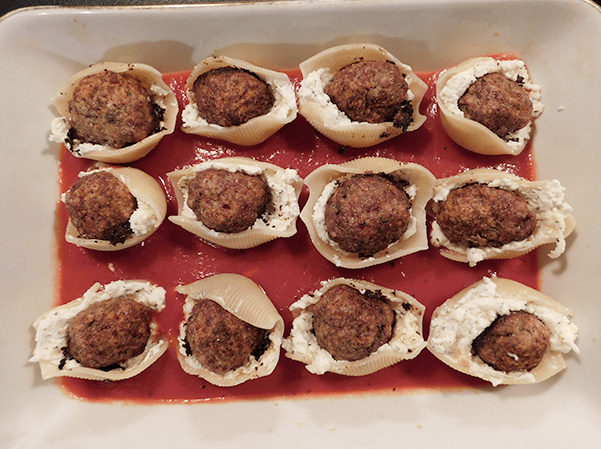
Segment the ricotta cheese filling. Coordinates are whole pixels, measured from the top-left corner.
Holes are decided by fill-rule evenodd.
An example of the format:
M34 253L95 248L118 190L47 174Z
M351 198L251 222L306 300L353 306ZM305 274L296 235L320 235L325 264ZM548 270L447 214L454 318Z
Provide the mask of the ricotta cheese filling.
M535 213L537 221L537 225L534 232L526 239L509 243L498 248L489 247L477 248L472 248L450 242L436 221L432 223L431 239L434 245L438 247L442 246L459 253L466 254L470 266L474 266L480 261L508 251L523 251L533 248L539 241L556 242L555 248L548 254L550 258L558 258L565 250L566 245L564 234L566 227L566 217L573 211L570 205L564 202L564 195L565 189L558 180L554 180L543 182L536 182L531 185L514 181L515 180L501 178L484 183L492 188L496 187L519 192L525 196L529 209ZM444 202L451 190L463 186L459 183L447 183L435 187L433 198L435 202Z
M257 219L250 229L263 229L268 228L278 231L286 231L300 213L300 209L297 199L294 183L302 182L296 170L288 168L277 170L273 173L269 170L250 165L226 163L217 161L204 162L194 166L194 175L182 177L178 182L178 186L182 192L183 198L183 205L180 215L199 221L194 212L188 205L188 185L197 173L212 168L226 170L233 173L240 171L250 175L263 175L271 192L271 200L267 207L267 211ZM208 232L212 233L217 236L219 232L206 228Z
M490 278L484 278L484 282L471 289L452 307L441 306L440 312L431 322L428 344L432 351L468 368L476 376L486 375L494 385L500 384L508 377L517 380L535 380L532 373L521 371L507 373L496 370L471 353L473 341L500 315L506 315L515 311L524 311L536 315L545 325L551 333L549 350L564 353L572 351L579 353L579 349L575 343L578 332L577 326L570 322L568 317L547 307L535 304L526 298L519 299L504 295L498 291L497 286Z
M329 245L337 251L346 255L352 254L343 250L338 243L329 238L326 226L325 211L327 202L334 193L339 185L346 179L354 175L346 175L332 181L325 186L320 196L314 206L312 218L318 237L325 243ZM412 212L412 207L409 210L411 216L408 228L399 240L391 243L388 247L389 248L401 241L406 240L417 232L417 219ZM417 193L417 186L414 184L410 184L403 189L407 194L412 202L415 198Z
M36 345L30 362L47 361L58 366L65 357L62 349L67 347L67 332L69 321L79 313L89 307L93 303L100 302L110 299L130 295L138 302L149 307L158 312L164 309L166 291L161 287L155 286L145 281L126 281L120 280L109 283L103 287L99 282L95 284L85 292L81 298L65 305L52 309L35 322L36 332ZM158 330L155 323L151 323L151 337L144 352L139 356L130 359L120 366L124 368L137 365L151 359L161 348L153 341L152 336L157 334ZM70 369L82 366L75 359L67 359L62 369Z
M501 72L509 79L513 81L520 81L529 95L533 107L532 116L536 119L543 111L544 107L541 101L541 89L539 85L532 83L527 69L523 60L496 60L492 58L486 58L470 68L451 77L440 91L438 99L445 108L453 114L464 117L464 113L459 109L458 102L468 88L472 84L479 78L490 73ZM531 123L524 127L503 137L503 140L515 151L521 151L526 145L531 133Z
M326 94L324 90L334 76L327 68L321 68L311 72L301 81L298 95L300 99L317 104L322 110L324 122L330 124L330 126L347 127L357 123L368 123L366 122L357 122L353 121L331 101L330 97ZM406 100L413 101L414 97L414 93L408 88Z

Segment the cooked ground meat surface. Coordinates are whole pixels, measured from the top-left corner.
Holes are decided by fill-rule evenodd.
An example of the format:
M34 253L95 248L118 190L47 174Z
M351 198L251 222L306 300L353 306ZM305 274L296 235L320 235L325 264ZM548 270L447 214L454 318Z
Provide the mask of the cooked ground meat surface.
M83 366L98 369L111 369L144 351L151 333L150 324L152 317L152 311L149 307L137 302L130 297L125 296L94 303L79 313L69 321L67 335L69 354Z
M189 182L187 204L195 214L198 220L209 228L219 232L230 233L237 233L250 228L265 211L270 198L270 191L265 181L261 175L250 175L240 171L232 172L225 170L212 168L200 172Z
M367 61L362 61L345 66L335 73L332 79L327 85L324 90L334 104L352 120L358 122L379 123L392 121L396 127L405 129L412 123L413 111L412 101L407 100L408 85L397 66L389 62Z
M527 125L532 119L533 106L527 91L517 82L510 80L502 73L495 72L482 76L470 85L458 102L459 109L463 112L465 117L480 123L502 138L509 133L517 131Z
M538 366L549 346L550 338L550 332L541 320L533 314L522 311L517 311L499 317L481 334L475 339L472 345L472 351L474 355L478 355L483 361L497 370L506 372L519 371L529 371Z
M255 327L236 317L214 301L209 299L196 301L186 326L186 340L192 355L206 368L215 373L223 374L231 370L236 369L248 363L250 357L253 356L258 360L269 346L268 331Z
M107 240L112 244L123 243L132 233L129 220L130 216L137 209L137 201L125 184L106 171L96 171L77 180L65 196L66 207L72 222L82 238Z
M160 114L152 102L150 94L141 82L133 76L127 73L115 73L108 70L84 77L74 91L73 97L69 104L73 137L84 142L105 145L115 148L121 148L138 142L157 131L160 126Z
M320 347L326 350L337 360L356 361L367 357L391 339L395 317L392 308L375 292L367 292L363 295L356 289L342 283L327 290L313 307L313 324L314 332Z
M210 123L227 127L241 125L253 118L267 114L273 107L275 98L270 86L256 75L245 70L233 67L222 67L211 70L200 75L193 84L193 91L195 100L200 116Z
M451 190L446 201L438 203L438 211L436 215L436 220L442 231L451 242L472 247L500 247L511 242L525 240L534 232L537 222L535 214L530 210L523 194L519 192L490 187L484 184L470 184L463 187Z
M358 254L362 257L368 257L386 248L392 243L400 239L407 229L411 219L409 198L402 186L403 182L383 174L364 174L350 177L343 181L328 200L325 207L325 226L330 239L338 243L341 248L348 252Z

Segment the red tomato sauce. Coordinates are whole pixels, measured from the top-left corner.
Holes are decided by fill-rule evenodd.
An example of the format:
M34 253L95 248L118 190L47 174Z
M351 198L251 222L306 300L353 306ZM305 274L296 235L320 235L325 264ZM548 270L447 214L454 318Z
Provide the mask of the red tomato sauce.
M363 279L387 287L404 291L425 305L424 334L427 339L430 317L435 308L462 289L486 276L496 275L516 280L535 288L539 285L536 251L519 258L501 261L484 261L473 267L446 259L434 248L409 255L390 263L359 270L338 268L323 258L313 247L304 225L299 218L297 235L287 239L279 239L249 250L231 250L209 245L166 219L156 233L137 246L118 252L97 252L66 243L63 236L68 217L63 204L57 204L58 269L56 306L80 297L95 281L104 284L121 279L145 279L166 288L166 310L156 315L161 328L169 338L170 348L155 364L134 378L116 382L100 382L61 377L59 383L66 393L83 400L108 402L121 401L141 403L221 401L303 397L330 394L381 394L425 389L472 388L484 385L483 381L457 372L439 361L425 349L415 358L363 377L350 377L329 373L320 376L309 373L302 363L290 360L282 354L274 372L269 376L227 388L214 386L203 379L184 373L176 358L177 338L183 315L184 296L175 292L175 287L214 274L230 272L247 276L263 288L282 316L286 325L285 338L290 331L292 319L289 306L303 295L320 288L320 282L336 277ZM227 156L245 156L297 170L302 178L325 163L341 163L362 156L379 156L423 165L437 177L446 177L471 168L484 167L500 169L530 179L535 179L535 166L530 143L519 156L483 156L464 150L449 139L442 127L435 99L437 72L417 74L430 86L419 109L428 119L419 129L367 149L344 148L319 134L301 115L261 145L242 147L181 132L179 118L174 134L165 137L149 155L131 165L153 176L164 188L168 202L168 216L178 214L174 193L166 173L195 163ZM94 161L75 158L64 149L60 158L59 182L61 192L67 191L77 178L78 173L87 169ZM181 111L185 105L185 82L189 72L164 75L164 79L176 93ZM296 86L301 78L299 70L286 71ZM300 199L301 208L305 203L309 193L305 187Z

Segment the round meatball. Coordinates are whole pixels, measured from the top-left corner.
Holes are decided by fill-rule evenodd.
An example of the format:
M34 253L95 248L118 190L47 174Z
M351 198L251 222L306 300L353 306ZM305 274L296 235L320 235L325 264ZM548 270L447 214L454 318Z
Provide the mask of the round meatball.
M211 70L200 75L193 84L193 91L195 100L200 116L210 123L226 127L241 125L253 118L267 114L273 107L275 98L269 85L256 75L245 70L233 67L222 67Z
M368 292L361 294L356 288L342 284L327 290L313 307L313 328L319 346L327 351L337 360L356 361L367 357L391 339L394 322L394 313L391 307L375 292Z
M411 218L410 210L411 204L408 196L402 187L402 182L384 174L365 174L352 176L343 181L328 200L325 207L325 226L330 239L339 244L340 248L348 252L358 254L362 257L368 257L386 248L392 243L400 239L407 229Z
M205 226L218 232L231 233L241 232L251 227L255 222L265 211L270 198L270 191L263 177L259 175L249 175L241 171L235 172L218 169L208 169L198 173L189 183L187 204L195 214L198 220L202 222Z
M73 92L73 97L69 104L69 112L71 116L72 131L75 138L84 142L109 146L115 148L121 148L138 142L157 131L160 124L160 117L148 91L138 79L127 73L115 73L108 70L83 78Z
M186 340L192 355L206 368L218 374L222 374L240 367L246 364L252 355L258 360L269 345L268 330L258 328L236 317L214 301L209 299L196 301L186 326Z
M473 341L472 348L473 354L478 355L483 361L497 370L506 372L519 371L529 371L539 365L549 346L550 338L550 332L541 320L533 314L522 311L517 311L499 317Z
M532 119L533 106L528 93L523 87L516 82L509 79L502 73L495 72L482 76L470 85L458 102L459 109L463 112L465 117L480 123L489 129L501 138L526 126Z
M406 129L413 121L413 109L411 101L407 100L408 85L398 67L390 62L362 61L345 66L335 73L332 79L327 85L324 90L334 104L352 120L358 122L379 123L392 121L396 127Z
M137 201L125 184L107 171L96 171L77 180L65 196L65 203L72 223L80 234L82 238L107 240L112 244L123 243L132 233L129 218L137 207Z
M83 366L98 369L111 369L140 354L144 351L151 334L150 326L153 310L129 297L125 296L94 303L71 319L68 324L67 337L69 354Z
M471 184L450 191L446 201L439 203L436 215L436 220L442 231L451 242L472 247L500 247L511 242L525 240L534 232L537 222L535 214L530 210L523 194L519 192L490 187L484 184Z

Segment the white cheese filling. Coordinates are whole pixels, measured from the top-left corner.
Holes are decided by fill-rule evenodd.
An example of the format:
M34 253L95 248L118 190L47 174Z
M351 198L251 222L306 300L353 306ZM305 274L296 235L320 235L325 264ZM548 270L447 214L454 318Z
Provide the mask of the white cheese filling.
M539 85L532 83L527 69L523 60L496 60L491 57L477 63L472 67L453 76L446 82L438 95L438 99L445 108L453 114L464 117L464 113L459 109L458 102L468 88L472 84L479 78L490 73L501 72L509 79L513 81L520 79L524 88L528 93L533 107L532 116L536 119L543 111L544 107L541 101L541 89ZM530 137L532 124L528 123L525 127L507 135L502 139L515 151L522 151Z
M473 339L477 337L500 315L506 315L515 311L524 311L536 315L545 325L551 333L549 350L563 353L567 353L572 350L579 354L579 350L575 343L578 332L577 327L564 315L546 307L535 304L527 299L518 299L504 295L497 290L497 286L490 278L484 278L484 282L468 291L463 298L452 307L442 307L438 316L431 321L428 344L435 353L451 358L456 363L466 367L477 376L484 375L489 376L493 385L498 385L507 377L516 379L533 380L533 374L526 372L515 372L507 373L496 370L471 353Z
M466 254L470 266L474 266L480 261L508 251L522 251L532 248L536 241L556 241L556 246L549 254L549 258L557 258L564 252L566 244L564 234L566 227L566 216L570 214L572 210L571 206L564 202L564 195L565 189L558 180L545 181L542 185L534 187L524 183L517 182L507 179L498 179L484 183L492 188L496 187L520 192L525 196L529 209L535 213L537 221L537 225L533 234L526 239L509 243L498 248L487 247L483 248L470 248L450 242L435 220L432 224L431 238L434 245L438 247L442 246L459 253ZM450 191L462 185L449 183L435 186L433 198L435 202L445 201Z
M271 192L271 200L267 208L266 213L259 217L250 229L272 229L279 232L287 230L300 213L300 209L294 184L302 181L296 170L288 168L272 171L250 165L226 163L217 160L204 162L194 166L194 175L181 177L178 183L178 188L182 191L183 199L183 205L180 215L197 221L196 215L188 205L188 190L189 184L197 173L211 168L225 170L233 173L241 171L249 175L263 175ZM216 236L222 233L206 228L208 232L212 233Z
M131 229L135 236L144 235L154 230L157 225L157 217L155 212L149 204L137 198L137 208L132 214L129 219Z

